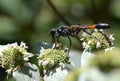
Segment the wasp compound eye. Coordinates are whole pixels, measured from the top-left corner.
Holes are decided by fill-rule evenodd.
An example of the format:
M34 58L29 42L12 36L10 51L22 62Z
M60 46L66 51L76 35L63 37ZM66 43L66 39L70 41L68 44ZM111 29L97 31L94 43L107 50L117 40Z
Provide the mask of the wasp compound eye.
M99 29L105 29L110 28L110 25L105 23L98 23L100 24L96 24L96 28Z
M52 29L50 33L53 37L57 32L57 30L56 29Z

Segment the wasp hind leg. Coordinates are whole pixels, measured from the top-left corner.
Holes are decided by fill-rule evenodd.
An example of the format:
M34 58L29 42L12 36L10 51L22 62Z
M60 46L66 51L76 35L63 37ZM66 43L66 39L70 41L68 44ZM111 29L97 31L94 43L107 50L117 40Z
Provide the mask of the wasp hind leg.
M93 34L89 32L85 29L83 29L83 32L87 33L89 35L97 40L102 44L102 41L95 36L91 35Z

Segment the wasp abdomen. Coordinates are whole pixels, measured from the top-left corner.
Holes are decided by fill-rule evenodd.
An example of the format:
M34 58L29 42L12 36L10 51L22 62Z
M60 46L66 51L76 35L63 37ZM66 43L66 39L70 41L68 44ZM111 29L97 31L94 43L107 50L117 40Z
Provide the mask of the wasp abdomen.
M98 23L100 24L96 24L96 28L99 29L105 29L110 28L110 25L105 23Z

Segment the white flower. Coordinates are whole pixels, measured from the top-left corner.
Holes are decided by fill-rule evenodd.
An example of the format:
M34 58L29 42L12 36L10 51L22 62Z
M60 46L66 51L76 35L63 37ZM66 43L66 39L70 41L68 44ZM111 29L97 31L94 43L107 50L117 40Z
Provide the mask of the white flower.
M59 65L64 68L65 66L65 64L64 63L60 63Z
M94 29L95 32L98 32L98 29Z
M11 43L13 44L1 45L0 46L0 57L4 54L2 52L10 47L14 47L14 48L18 46L18 44L16 43Z
M10 47L17 48L15 47L19 46L17 42L16 42L14 43L13 43L5 45L0 45L0 56L4 55L3 54L2 52ZM27 48L29 47L25 45L27 44L22 41L20 44L20 46L26 49Z
M89 49L84 49L84 50L81 56L81 67L87 67L89 65L91 58L92 58L96 55L93 53L92 54L90 49L88 50Z
M87 49L91 47L85 42L82 43L83 47L83 48Z
M93 43L92 42L92 40L90 40L86 43L89 44Z
M104 33L103 29L98 30L103 33Z
M10 69L6 70L6 71L10 76L13 70L11 67Z
M98 41L96 45L96 48L100 48L101 47L101 43Z
M54 66L55 62L54 64L54 60L46 59L48 60L43 61L39 61L39 65L41 65L42 63L43 68L47 68L47 66L50 67Z
M115 34L113 34L109 36L109 38L112 42L113 41L115 40L114 35Z
M51 66L52 66L56 65L55 64L54 60L51 60L51 64L50 62Z
M16 42L15 43L9 44L7 44L8 47L12 47L16 48L18 45Z
M44 52L42 51L46 50L42 47L41 46L40 53L40 54Z
M38 63L40 65L42 65L43 61L41 60L39 60Z
M87 35L84 31L82 34L83 37Z
M111 51L116 47L108 47L110 48L107 48L106 47L105 52L110 51Z
M2 53L3 51L4 50L8 48L8 45L0 45L0 57L4 54Z
M26 48L29 48L24 44L26 43L21 42L21 43L19 46L18 43L14 43L5 45L0 45L0 59L2 67L7 70L8 73L11 73L11 71L15 71L16 70L20 67L25 63L30 60L29 59L29 58L35 56L31 53L27 52ZM15 64L17 63L18 65ZM17 57L17 61L16 60Z
M83 41L84 39L85 38L81 38L80 41Z
M48 60L43 61L42 65L44 69L46 66L47 66L50 61L50 59L46 59Z
M20 44L20 46L26 49L27 48L29 47L25 45L27 44L22 41Z
M24 60L27 61L29 61L29 58L35 56L31 53L27 52L23 52L24 56Z

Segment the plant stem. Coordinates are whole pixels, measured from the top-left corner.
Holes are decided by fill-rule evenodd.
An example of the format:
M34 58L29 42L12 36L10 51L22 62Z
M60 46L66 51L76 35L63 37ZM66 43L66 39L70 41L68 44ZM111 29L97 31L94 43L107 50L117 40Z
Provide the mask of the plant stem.
M51 1L52 0L47 0L48 3L56 14L66 25L70 25L70 24L65 18L57 9L53 4Z

